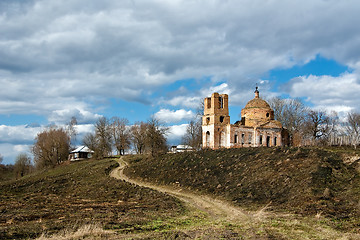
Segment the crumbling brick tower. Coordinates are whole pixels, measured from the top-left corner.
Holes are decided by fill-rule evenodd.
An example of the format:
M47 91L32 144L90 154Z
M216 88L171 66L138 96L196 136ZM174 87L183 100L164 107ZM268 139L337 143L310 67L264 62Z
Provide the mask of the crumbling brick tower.
M228 105L228 94L223 94L213 93L212 96L204 99L204 115L202 121L203 147L208 147L214 149L222 147L230 147L230 119Z

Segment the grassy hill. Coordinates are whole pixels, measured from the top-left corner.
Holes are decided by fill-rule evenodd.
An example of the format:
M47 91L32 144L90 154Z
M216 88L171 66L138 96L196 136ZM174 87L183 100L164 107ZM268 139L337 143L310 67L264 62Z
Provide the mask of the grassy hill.
M125 175L151 182L174 185L226 199L250 211L251 218L241 221L237 220L213 219L212 216L193 208L187 208L176 199L166 194L111 178L108 173L119 165L112 159L82 161L61 166L45 171L33 173L18 180L8 180L0 183L0 239L19 239L36 238L43 233L57 235L52 239L58 239L62 230L69 232L86 231L73 239L81 239L85 236L91 239L302 239L338 239L344 235L344 239L359 239L360 233L360 169L359 152L336 148L328 149L306 148L246 148L242 149L207 150L189 153L167 154L157 158L142 156L127 157L131 167L125 170ZM258 210L265 207L274 214L257 217L252 210ZM102 228L116 231L104 232Z
M8 181L0 183L0 239L34 238L45 232L49 234L56 233L63 229L76 229L87 224L96 224L107 229L116 229L120 231L133 231L147 225L153 221L176 216L184 210L177 199L149 189L136 186L109 177L109 171L119 165L111 159L106 159L99 161L93 160L78 162L58 167L47 171L39 172L26 176L21 179Z
M158 158L134 158L129 169L124 172L128 175L163 184L171 184L224 198L248 209L257 209L262 206L269 204L269 209L302 214L303 216L322 215L333 221L335 227L345 230L360 229L360 185L359 162L356 152L348 149L332 148L327 149L309 148L244 148L238 149L206 150L198 152L168 154Z

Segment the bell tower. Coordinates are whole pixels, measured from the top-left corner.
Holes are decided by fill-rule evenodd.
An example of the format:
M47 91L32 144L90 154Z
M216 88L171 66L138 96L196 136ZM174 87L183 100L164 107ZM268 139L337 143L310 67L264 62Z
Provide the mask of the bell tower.
M228 105L228 94L223 94L213 93L211 97L204 98L204 114L202 120L202 132L203 146L204 148L209 147L214 149L224 147L230 146L230 138L228 137L230 130L230 119Z

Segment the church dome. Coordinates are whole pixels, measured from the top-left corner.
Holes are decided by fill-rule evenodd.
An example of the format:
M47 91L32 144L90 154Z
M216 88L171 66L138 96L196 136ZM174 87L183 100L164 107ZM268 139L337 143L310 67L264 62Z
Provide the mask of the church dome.
M259 92L257 87L256 86L255 94L255 98L251 100L246 104L245 108L241 110L242 121L243 125L251 127L260 126L267 123L272 120L274 120L274 112L271 108L269 104L264 100L259 97Z
M259 97L259 93L258 88L257 86L255 92L255 98L251 100L246 104L245 109L260 108L264 109L271 110L271 108L269 104L264 100Z
M246 104L245 109L254 108L260 108L267 109L271 109L270 105L264 100L259 98L255 98L251 100Z

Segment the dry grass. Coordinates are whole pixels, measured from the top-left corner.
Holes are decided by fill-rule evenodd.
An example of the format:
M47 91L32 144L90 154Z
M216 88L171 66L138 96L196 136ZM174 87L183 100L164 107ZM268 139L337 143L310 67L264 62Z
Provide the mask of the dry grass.
M49 235L67 229L73 230L74 226L78 227L90 224L98 224L106 229L135 229L147 224L157 218L166 218L176 216L183 212L183 208L178 200L168 195L111 178L108 173L118 165L113 159L98 160L92 160L79 162L42 172L38 172L18 180L9 181L0 183L0 239L26 239L39 237L44 231Z
M359 218L350 217L342 218L333 217L347 209L336 209L345 205L338 199L350 200L355 196L359 196L358 173L350 166L342 164L335 153L328 155L325 151L289 149L258 149L206 151L198 153L166 155L158 159L144 159L134 155L130 160L135 167L127 170L132 176L147 182L153 181L159 185L167 184L199 196L200 192L226 199L239 207L247 206L250 218L215 218L207 212L191 207L184 209L184 205L169 195L109 177L109 172L117 166L117 162L110 160L81 162L25 177L24 179L0 184L0 239L36 238L41 239L211 239L340 239L348 240L360 239ZM332 190L328 200L322 197L324 186ZM294 198L298 196L308 198L308 202L302 202ZM293 210L304 208L303 215L295 214ZM310 203L313 209L304 209ZM299 205L290 205L286 200ZM346 182L350 175L351 181Z
M175 186L221 197L233 202L241 206L249 206L249 210L255 210L271 202L269 208L275 210L283 210L308 215L314 215L321 211L324 216L340 218L360 217L360 210L358 206L358 200L360 196L360 175L353 166L344 163L340 154L322 149L312 148L248 148L246 149L223 149L215 151L204 151L188 153L170 154L154 159L148 158L132 160L130 169L125 170L125 174L134 178L139 177L146 181L162 184Z
M65 229L56 234L50 235L46 233L44 233L36 240L65 240L74 239L72 240L79 239L107 239L109 236L114 234L114 232L109 230L104 230L101 225L97 224L88 224L78 228L78 229L74 231L74 230Z

